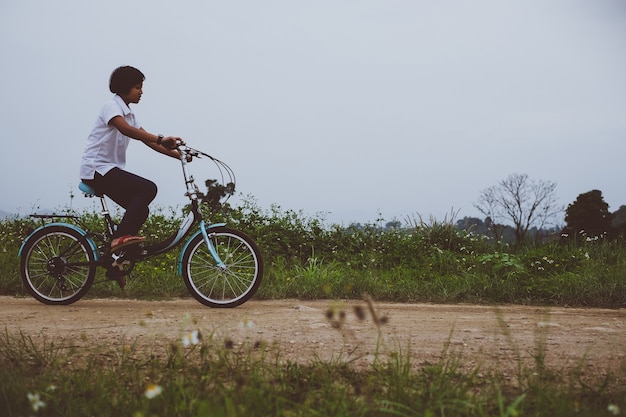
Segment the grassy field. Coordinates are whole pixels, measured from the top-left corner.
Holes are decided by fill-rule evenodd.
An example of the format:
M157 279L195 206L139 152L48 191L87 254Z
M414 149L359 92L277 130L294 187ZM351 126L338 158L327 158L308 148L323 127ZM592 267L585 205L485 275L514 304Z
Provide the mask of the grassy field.
M438 363L416 366L399 345L393 355L381 356L370 368L356 369L348 361L314 361L304 364L282 360L277 350L244 345L234 348L227 340L182 338L158 356L131 344L113 350L98 346L83 352L54 340L34 341L33 335L5 332L0 335L0 416L120 416L437 416L606 416L622 414L626 408L626 367L621 363L591 381L544 366L539 348L533 368L521 364L513 379L504 379L492 369L461 369L457 352L444 350ZM422 223L400 228L383 228L379 223L355 227L325 226L321 219L273 207L268 213L249 203L216 219L249 233L261 247L266 264L265 278L255 298L356 299L368 294L375 300L405 302L463 302L497 304L508 303L616 308L626 308L626 248L623 241L610 241L584 236L576 241L514 247L500 244L455 228L451 222ZM93 287L87 297L176 298L187 293L176 271L177 252L173 251L137 266L123 295L114 283L103 281ZM25 296L19 275L18 245L36 224L28 219L13 219L0 222L0 295ZM151 241L163 238L178 227L174 211L161 210L151 216L143 232ZM98 227L98 219L89 213L79 213L83 227Z
M614 241L584 236L580 239L567 242L556 241L545 245L528 244L517 247L494 243L483 237L455 228L452 221L421 223L401 228L384 228L374 224L359 226L325 226L320 219L277 208L264 212L251 204L215 218L251 235L262 250L266 268L263 282L256 298L266 299L292 297L304 299L335 298L360 298L366 293L377 300L405 302L440 302L507 303L618 308L626 307L626 246L623 240ZM179 250L174 250L136 266L124 295L131 297L175 297L186 295L185 287L176 272ZM18 250L22 241L38 223L28 218L0 221L0 295L25 295L19 274ZM142 233L151 241L158 241L175 231L180 221L172 210L160 210L148 219ZM115 284L105 282L92 288L88 296L103 297L120 294ZM78 222L82 227L100 230L101 224L97 217L89 213L80 213Z

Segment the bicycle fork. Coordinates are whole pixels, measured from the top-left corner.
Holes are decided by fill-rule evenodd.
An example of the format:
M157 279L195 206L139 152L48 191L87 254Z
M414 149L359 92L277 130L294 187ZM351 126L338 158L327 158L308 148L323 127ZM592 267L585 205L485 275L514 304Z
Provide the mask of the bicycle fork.
M223 270L227 268L224 263L219 256L216 249L208 235L207 230L206 232L205 224L204 220L200 220L200 229L203 236L204 240L211 255L215 261L218 267Z

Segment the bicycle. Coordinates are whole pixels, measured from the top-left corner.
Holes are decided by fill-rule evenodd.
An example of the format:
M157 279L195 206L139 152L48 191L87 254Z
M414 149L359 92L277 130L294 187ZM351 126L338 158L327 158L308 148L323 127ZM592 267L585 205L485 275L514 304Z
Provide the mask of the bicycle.
M105 268L108 279L129 275L137 263L151 257L167 252L186 239L178 259L178 274L182 276L187 289L196 300L209 307L236 307L247 301L256 293L263 277L263 262L259 249L253 240L243 232L227 227L225 223L208 224L200 210L201 194L187 165L195 158L207 157L218 167L223 184L226 175L234 188L234 173L225 163L201 151L179 144L180 160L186 188L185 196L190 200L190 210L175 233L159 243L148 245L139 244L123 248L112 254L110 245L116 225L110 214L104 194L97 194L95 190L82 181L78 188L88 197L99 196L104 220L104 233L97 232L70 222L79 223L79 218L73 215L35 214L30 216L41 219L42 225L31 233L23 242L19 251L21 278L28 292L41 303L52 305L67 305L75 302L85 295L94 283L98 267ZM191 234L195 224L199 227Z

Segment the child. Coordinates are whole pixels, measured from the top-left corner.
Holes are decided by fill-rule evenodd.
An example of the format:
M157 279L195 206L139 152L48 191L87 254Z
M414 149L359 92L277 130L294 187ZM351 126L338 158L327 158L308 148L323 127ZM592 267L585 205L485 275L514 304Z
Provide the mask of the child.
M141 100L144 75L138 69L128 66L123 66L114 70L110 78L110 91L116 95L104 105L88 138L86 147L84 151L80 168L80 179L95 189L97 194L105 194L126 210L124 215L114 234L111 244L111 253L124 247L142 242L145 238L136 235L149 215L148 206L157 194L157 186L151 181L124 170L126 161L126 151L131 139L139 140L156 151L175 158L181 157L176 149L178 144L185 144L180 138L176 137L151 134L143 129L128 106L132 103L137 103Z

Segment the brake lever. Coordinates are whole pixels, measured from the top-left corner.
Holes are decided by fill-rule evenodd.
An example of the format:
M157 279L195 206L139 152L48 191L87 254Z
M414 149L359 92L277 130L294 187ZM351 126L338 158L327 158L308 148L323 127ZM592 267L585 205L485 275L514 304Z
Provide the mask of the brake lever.
M184 150L183 151L185 154L187 163L188 162L192 162L192 161L194 157L199 158L201 157L201 152L194 149L186 146Z

